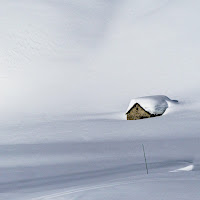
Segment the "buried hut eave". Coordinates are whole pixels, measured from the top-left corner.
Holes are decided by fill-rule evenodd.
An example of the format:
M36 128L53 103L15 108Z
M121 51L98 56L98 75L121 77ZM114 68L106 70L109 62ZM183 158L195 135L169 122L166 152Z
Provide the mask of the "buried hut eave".
M132 109L138 105L141 109L150 115L155 115L153 114L152 114L144 109L139 103L135 103L128 111L126 114L126 115L130 113Z

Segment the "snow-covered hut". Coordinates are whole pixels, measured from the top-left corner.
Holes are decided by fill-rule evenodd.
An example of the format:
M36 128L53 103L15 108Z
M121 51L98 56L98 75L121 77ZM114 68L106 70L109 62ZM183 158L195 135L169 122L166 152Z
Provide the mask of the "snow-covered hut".
M130 103L126 112L127 118L127 120L135 120L153 117L159 116L163 114L169 106L169 104L174 103L178 103L178 101L176 100L172 100L166 96L162 95L158 95L154 96L149 96L132 99Z

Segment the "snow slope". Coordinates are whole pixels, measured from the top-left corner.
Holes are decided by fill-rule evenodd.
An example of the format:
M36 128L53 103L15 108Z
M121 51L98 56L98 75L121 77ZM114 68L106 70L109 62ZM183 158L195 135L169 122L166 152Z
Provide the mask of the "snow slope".
M200 175L199 136L200 125L199 60L199 15L200 3L196 0L187 1L157 0L118 0L114 1L98 0L20 0L16 1L8 0L2 0L0 10L0 42L1 46L0 55L0 93L1 97L0 110L0 199L17 200L73 199L88 200L109 199L120 200L141 199L156 200L187 199L199 200ZM125 112L131 97L162 94L179 100L179 104L167 110L163 116L156 118L134 121L125 121ZM147 176L142 149L142 143L145 147L149 171ZM170 173L174 171L179 173Z
M29 1L23 0L14 1L10 0L2 0L2 5L0 9L1 17L0 26L1 24L0 42L1 46L0 57L1 66L0 87L1 101L0 112L3 117L16 115L35 114L42 114L47 113L52 115L79 112L83 113L90 112L112 112L126 110L129 100L135 97L161 94L178 99L179 93L198 89L199 81L198 71L199 67L199 28L196 19L198 19L200 6L198 0L186 1L152 0L148 1L132 0L119 1L91 0L56 0Z

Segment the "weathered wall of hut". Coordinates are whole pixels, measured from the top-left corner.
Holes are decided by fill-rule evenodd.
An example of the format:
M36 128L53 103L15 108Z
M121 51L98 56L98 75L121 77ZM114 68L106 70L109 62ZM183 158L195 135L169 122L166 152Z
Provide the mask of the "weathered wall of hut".
M147 112L138 104L136 104L127 114L127 120L135 120L147 118L154 117L154 116Z

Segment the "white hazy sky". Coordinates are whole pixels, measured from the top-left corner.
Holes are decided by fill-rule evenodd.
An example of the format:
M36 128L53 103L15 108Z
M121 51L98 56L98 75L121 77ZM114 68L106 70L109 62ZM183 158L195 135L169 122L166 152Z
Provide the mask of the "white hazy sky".
M130 99L139 96L158 94L165 94L173 98L181 92L199 88L199 71L200 29L199 16L200 4L198 0L184 0L180 1L168 0L115 0L110 1L102 0L20 0L16 1L8 0L2 0L0 10L0 92L1 101L0 110L2 114L25 113L41 113L52 114L80 112L106 112L126 109Z

